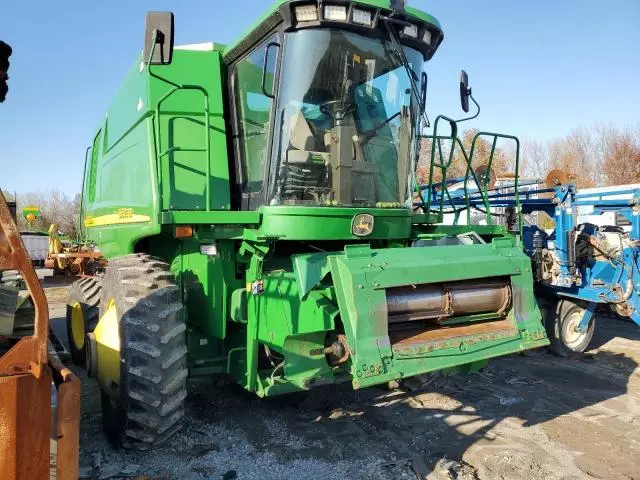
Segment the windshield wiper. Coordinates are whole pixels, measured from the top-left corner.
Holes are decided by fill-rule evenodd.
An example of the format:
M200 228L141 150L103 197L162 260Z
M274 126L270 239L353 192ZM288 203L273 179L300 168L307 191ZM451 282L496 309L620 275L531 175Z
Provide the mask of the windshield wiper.
M390 40L384 39L383 41L389 46L391 51L404 68L409 78L412 91L418 104L420 115L425 121L427 127L430 127L430 122L426 113L426 100L423 104L423 99L417 84L417 74L412 68L400 43L395 30L392 26L393 23L401 24L405 24L405 22L381 15L381 19L388 33Z
M362 146L363 145L373 138L377 134L378 130L386 125L396 118L401 115L401 111L399 111L389 117L379 124L372 127L372 128L361 133L360 137Z

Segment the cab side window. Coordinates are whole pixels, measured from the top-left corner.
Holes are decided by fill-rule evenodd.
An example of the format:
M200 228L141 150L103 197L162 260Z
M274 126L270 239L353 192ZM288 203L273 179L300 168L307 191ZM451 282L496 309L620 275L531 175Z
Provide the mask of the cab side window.
M243 205L250 210L258 208L263 202L262 192L269 151L269 144L270 122L273 103L273 99L263 93L262 77L265 64L265 54L271 39L236 64L234 77L236 114L238 117L240 158L239 162ZM265 90L273 93L278 50L271 48L267 57L265 84Z
M85 172L87 177L85 182L87 186L87 190L88 196L87 200L90 204L96 201L97 167L97 162L98 162L101 144L100 140L102 131L99 131L94 139L91 150L91 154L88 160L90 163Z

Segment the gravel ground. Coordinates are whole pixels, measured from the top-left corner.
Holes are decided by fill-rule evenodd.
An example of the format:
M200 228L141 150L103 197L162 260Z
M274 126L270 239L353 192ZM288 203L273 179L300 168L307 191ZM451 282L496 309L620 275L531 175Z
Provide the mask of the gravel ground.
M286 479L290 478L323 479L343 478L354 479L522 479L541 480L593 478L612 479L640 479L640 329L632 322L605 318L598 325L591 352L581 360L562 360L542 351L496 359L482 372L469 376L427 376L411 379L395 390L373 388L353 392L348 385L315 390L303 397L264 401L240 391L221 377L190 380L186 423L181 432L158 450L142 453L112 449L102 434L98 384L76 368L83 382L80 461L85 474L100 463L102 478L119 478L126 474L141 479ZM57 333L64 333L64 297L58 288L50 294L52 324Z

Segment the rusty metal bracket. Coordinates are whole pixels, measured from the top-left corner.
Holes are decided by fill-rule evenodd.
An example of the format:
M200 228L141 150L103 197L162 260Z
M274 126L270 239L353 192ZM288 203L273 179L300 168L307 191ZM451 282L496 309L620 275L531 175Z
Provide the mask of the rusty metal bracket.
M0 357L0 477L4 480L25 480L49 478L52 458L55 444L56 476L58 480L75 480L78 476L80 397L80 382L70 371L55 359L48 359L48 306L44 292L22 242L19 232L4 197L0 191L0 270L18 270L26 283L35 308L34 331L32 336L22 338ZM58 406L55 430L52 420L52 387L57 390ZM56 435L52 440L52 430Z
M48 320L49 315L46 297L31 263L3 194L0 191L0 270L17 270L21 273L31 295L35 308L34 336L23 338L0 358L0 376L13 375L29 373L40 379L42 371L47 362Z
M56 464L57 480L74 480L78 478L79 453L80 393L80 381L72 372L56 359L50 358L49 365L52 371L53 379L58 391L58 406L56 422L56 439L57 447Z

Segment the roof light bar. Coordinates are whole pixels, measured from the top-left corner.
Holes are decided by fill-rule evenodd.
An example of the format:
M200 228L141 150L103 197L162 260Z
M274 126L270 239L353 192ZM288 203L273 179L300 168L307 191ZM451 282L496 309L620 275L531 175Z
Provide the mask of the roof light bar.
M353 23L361 25L371 26L373 22L373 15L371 11L357 8L354 8L352 14L352 19Z
M347 21L347 10L346 6L336 5L324 5L324 17L326 20L337 21Z
M331 2L336 2L340 0L317 0L317 3L312 0L301 0L305 3L293 5L293 18L300 28L321 26L325 22L343 22L366 27L374 27L377 23L378 17L385 12L385 8L363 8L357 3L346 2L342 0L340 4ZM426 24L417 19L419 23L412 23L412 16L407 14L395 23L400 24L400 37L413 46L417 46L415 42L424 44L422 48L426 56L428 52L429 58L434 54L433 43L437 47L440 40L440 36L437 30L433 30ZM406 0L398 0L396 4L403 5Z
M418 26L414 24L413 24L405 26L403 31L404 35L413 38L417 38L418 36Z
M296 21L299 22L318 21L318 7L314 4L307 5L295 6L295 13Z

